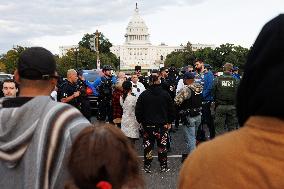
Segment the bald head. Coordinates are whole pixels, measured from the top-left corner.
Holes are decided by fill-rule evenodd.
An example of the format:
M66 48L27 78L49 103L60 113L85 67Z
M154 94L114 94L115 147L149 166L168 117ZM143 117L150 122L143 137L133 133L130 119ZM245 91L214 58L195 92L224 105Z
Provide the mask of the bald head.
M67 72L67 80L72 83L76 83L78 79L78 76L76 70L72 69L69 69Z

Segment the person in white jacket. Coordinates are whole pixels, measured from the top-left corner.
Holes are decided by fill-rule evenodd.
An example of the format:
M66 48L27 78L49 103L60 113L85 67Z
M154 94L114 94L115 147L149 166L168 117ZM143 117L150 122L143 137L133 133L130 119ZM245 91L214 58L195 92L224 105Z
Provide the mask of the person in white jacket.
M133 73L131 77L132 88L132 92L137 98L144 90L145 92L145 89L144 85L140 82L138 81L139 79L136 73Z

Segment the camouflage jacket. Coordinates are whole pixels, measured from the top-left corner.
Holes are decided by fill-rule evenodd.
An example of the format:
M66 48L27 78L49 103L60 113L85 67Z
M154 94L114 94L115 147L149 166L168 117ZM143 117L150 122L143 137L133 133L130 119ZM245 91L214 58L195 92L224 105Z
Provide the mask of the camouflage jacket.
M203 88L202 85L198 84L194 84L190 85L185 85L178 93L174 99L175 104L179 106L180 104L181 106L182 102L190 98L191 96L191 92L190 88L191 89L196 93L198 94L202 93Z

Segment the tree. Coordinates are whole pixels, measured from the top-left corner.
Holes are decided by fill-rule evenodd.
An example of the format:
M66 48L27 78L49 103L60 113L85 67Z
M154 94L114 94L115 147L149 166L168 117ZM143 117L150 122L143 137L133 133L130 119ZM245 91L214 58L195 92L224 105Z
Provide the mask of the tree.
M194 58L203 59L206 64L210 64L216 72L217 71L222 71L222 66L223 66L225 62L229 62L233 64L234 66L238 66L241 70L242 69L244 64L245 64L249 49L241 47L242 46L236 46L232 44L227 43L219 46L214 49L209 48L209 47L196 50L197 51L192 51L192 46L190 42L189 41L183 51L170 53L166 58L165 63L166 66L173 64L177 67L181 67L186 65L193 64Z
M103 33L101 33L99 37L99 52L102 53L109 53L110 51L110 47L112 47L112 43L110 43L108 38L105 37ZM89 34L88 33L84 35L82 39L78 44L83 47L92 51L94 50L92 49L91 48L91 42L93 39L95 44L95 33Z
M77 52L77 50L73 48L67 51L67 53L63 56L59 58L59 57L56 58L57 64L57 70L60 75L65 76L67 71L70 69L93 69L96 68L96 54L88 49L80 46L78 50ZM77 68L76 67L77 64Z
M57 70L60 75L65 76L68 69L76 69L76 60L77 62L77 69L95 69L97 65L96 63L97 61L97 54L94 52L89 50L89 49L80 46L78 50L74 49L74 48L67 51L67 52L64 56L60 57L56 57L57 65ZM115 68L117 68L119 63L119 61L115 55L113 53L109 52L110 53L105 53L99 54L100 60L101 65L110 65Z
M13 74L16 69L16 65L20 55L23 51L27 49L27 47L17 46L15 47L14 47L5 54L1 56L0 62L1 68L3 71L8 73Z

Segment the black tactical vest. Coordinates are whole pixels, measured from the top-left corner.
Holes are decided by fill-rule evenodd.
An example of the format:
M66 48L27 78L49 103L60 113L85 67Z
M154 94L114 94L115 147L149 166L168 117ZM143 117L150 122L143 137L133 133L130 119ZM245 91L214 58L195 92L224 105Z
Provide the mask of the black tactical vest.
M235 104L235 100L238 84L237 80L231 76L219 76L221 77L217 78L217 84L215 93L215 97L216 101L218 104L229 105L233 105Z
M191 95L189 99L184 100L180 107L182 111L183 110L190 110L188 109L192 110L201 108L202 104L202 99L201 95L203 94L199 93L195 93L195 91L194 91L190 88L189 88L191 91Z

